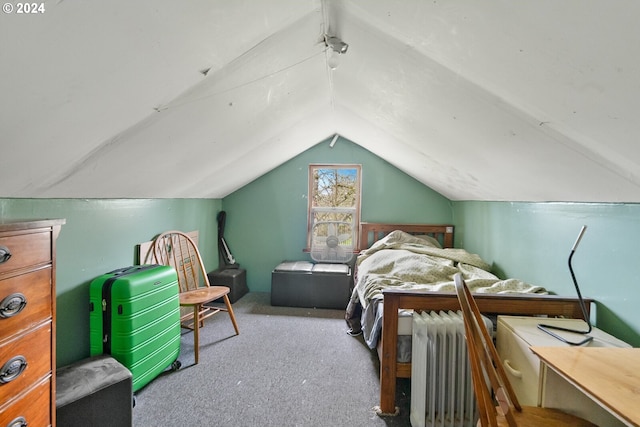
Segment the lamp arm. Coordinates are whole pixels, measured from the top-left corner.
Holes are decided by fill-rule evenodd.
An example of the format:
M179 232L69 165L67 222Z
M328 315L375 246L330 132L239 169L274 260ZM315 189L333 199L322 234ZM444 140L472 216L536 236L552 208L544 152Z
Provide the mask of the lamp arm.
M570 345L582 345L587 343L594 338L591 336L586 336L583 340L576 342L570 341L563 337L551 331L550 329L559 330L587 335L592 332L592 327L581 292L578 285L572 266L572 259L575 252L580 241L583 236L586 229L586 225L581 228L581 230L571 250L568 260L568 265L570 272L577 294L584 321L587 323L588 329L587 331L576 330L553 325L543 324L537 324L538 328L552 336Z
M584 321L588 324L588 330L582 333L588 334L592 331L592 327L586 308L585 303L578 285L572 266L572 258L575 252L575 249L573 249L570 254L568 260L568 264L570 272L579 301L583 316ZM576 244L574 247L577 246L577 241Z

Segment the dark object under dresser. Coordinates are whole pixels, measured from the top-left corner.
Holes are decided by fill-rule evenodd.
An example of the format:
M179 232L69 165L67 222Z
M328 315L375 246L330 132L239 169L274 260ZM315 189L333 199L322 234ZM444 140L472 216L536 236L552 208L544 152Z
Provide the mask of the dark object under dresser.
M57 396L56 400L57 412L57 423L59 427L132 427L133 387L132 374L126 367L110 356L106 355L101 355L82 360L57 370Z

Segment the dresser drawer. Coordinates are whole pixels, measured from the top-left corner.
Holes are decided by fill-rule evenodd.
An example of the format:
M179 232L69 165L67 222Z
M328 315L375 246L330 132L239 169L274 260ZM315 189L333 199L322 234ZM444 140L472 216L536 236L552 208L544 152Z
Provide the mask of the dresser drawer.
M11 253L11 257L6 261L0 264L0 273L4 273L10 271L28 267L33 265L50 262L52 258L51 253L51 232L40 232L31 234L18 234L4 237L0 237L0 245L6 248Z
M11 277L0 282L0 342L12 335L22 332L47 319L52 317L51 274L51 268L47 267L30 273ZM23 309L18 308L24 303Z
M9 373L8 378L0 378L0 402L5 402L9 400L42 379L47 377L52 371L51 336L51 323L49 322L27 333L3 342L0 348L0 368ZM23 365L21 361L26 362L26 367L20 374L16 367ZM3 369L3 367L11 363L15 369Z
M529 344L505 327L499 327L497 330L496 341L496 347L502 363L511 384L515 392L520 404L530 406L537 406L539 399L539 381L540 363L539 359L530 349Z
M10 425L11 422L15 420L16 425L21 425L16 421L22 418L26 422L28 426L48 426L52 425L50 404L51 398L51 381L47 379L43 381L31 389L14 401L8 402L6 407L0 407L0 426L4 427Z
M541 403L540 359L530 350L530 346L553 347L565 347L569 345L549 335L538 328L538 324L543 323L573 329L585 328L585 322L579 319L526 317L518 316L498 316L496 340L497 350L512 385L521 404L535 406ZM589 335L594 339L584 347L629 347L629 345L594 327ZM572 335L570 339L576 340L576 334ZM578 336L583 339L583 334Z

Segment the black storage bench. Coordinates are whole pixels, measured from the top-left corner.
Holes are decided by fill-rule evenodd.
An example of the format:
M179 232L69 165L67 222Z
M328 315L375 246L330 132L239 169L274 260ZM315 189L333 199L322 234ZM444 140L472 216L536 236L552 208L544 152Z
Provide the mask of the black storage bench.
M109 355L102 355L85 359L70 365L57 369L56 374L56 422L59 427L131 427L133 422L132 413L133 402L132 375L129 370Z
M278 265L272 272L271 305L278 306L307 307L337 309L345 309L349 300L352 281L352 275L350 266L345 264L326 264L320 263L316 264L304 261L288 261Z

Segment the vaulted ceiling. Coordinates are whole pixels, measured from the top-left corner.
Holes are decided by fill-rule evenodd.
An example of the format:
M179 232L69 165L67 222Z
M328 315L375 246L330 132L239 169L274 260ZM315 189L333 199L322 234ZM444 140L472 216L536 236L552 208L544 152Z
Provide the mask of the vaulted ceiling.
M429 0L124 0L92 1L48 0L38 14L19 14L16 6L0 14L0 197L159 198L221 198L312 146L336 134L355 142L452 200L640 202L640 24L640 2L591 0ZM350 45L334 69L328 65L334 52L325 44L324 34L336 35Z

